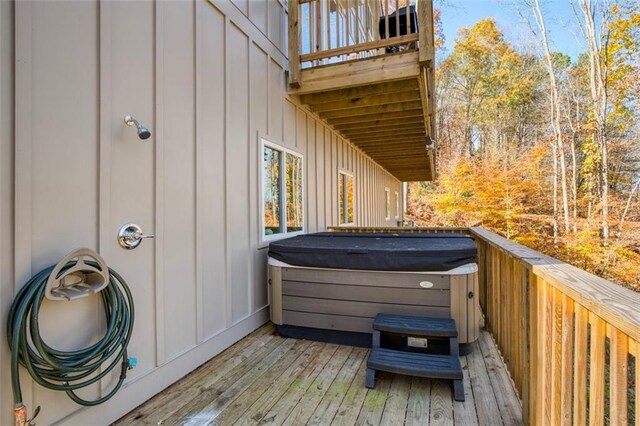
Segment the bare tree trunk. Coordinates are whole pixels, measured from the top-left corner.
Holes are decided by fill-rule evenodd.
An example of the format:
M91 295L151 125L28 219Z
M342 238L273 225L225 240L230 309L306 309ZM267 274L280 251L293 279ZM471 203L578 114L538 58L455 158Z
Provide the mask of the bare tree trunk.
M624 223L634 195L637 193L640 187L640 180L638 180L631 190L628 197L626 202L625 207L620 220L617 235L618 239L621 239L623 228Z
M566 235L570 231L569 208L567 182L567 173L563 138L561 122L560 99L558 87L553 61L550 50L547 35L546 26L540 5L539 0L535 0L531 5L533 9L537 25L540 30L541 36L546 62L546 68L549 76L550 88L551 110L551 120L554 134L556 150L559 157L554 157L554 162L559 159L561 176L563 217L564 223L564 231Z
M598 35L595 22L595 10L592 0L580 0L579 4L584 18L584 25L581 26L588 45L588 50L590 62L590 87L594 113L595 127L593 134L594 141L600 150L601 220L601 236L606 243L609 237L609 227L608 223L609 211L608 195L609 191L608 170L608 145L606 135L606 125L608 96L606 84L606 76L607 70L604 62L602 49L598 42L598 38L606 40L607 36L604 33L606 26L606 17L604 13L601 20L601 28ZM603 11L607 9L605 4Z
M573 209L572 214L573 214L572 227L572 231L574 234L577 233L577 163L576 154L577 132L573 131L572 137L571 148L572 174L571 190L572 192L572 205Z
M557 246L558 242L558 170L557 147L555 140L552 144L553 168L553 238L554 246Z
M571 131L571 143L570 145L572 174L571 181L572 207L572 231L575 235L577 231L577 165L576 147L578 142L578 132L580 116L579 102L578 101L571 83L569 83L567 98L566 119ZM573 122L574 118L571 117L575 111L575 123ZM574 112L572 109L572 101L574 106Z

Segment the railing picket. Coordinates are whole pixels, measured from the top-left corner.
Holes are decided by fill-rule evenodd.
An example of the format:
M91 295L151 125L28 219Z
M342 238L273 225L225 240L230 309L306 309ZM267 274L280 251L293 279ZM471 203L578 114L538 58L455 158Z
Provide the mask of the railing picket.
M561 423L568 425L572 424L573 379L574 333L574 301L566 295L562 294L562 356L561 375L562 379L561 388Z
M605 378L605 355L606 323L599 317L590 312L589 319L591 326L590 350L589 397L589 425L595 426L604 424Z
M322 15L322 4L321 0L315 0L315 13L316 17L315 24L315 31L316 39L315 52L317 52L324 49L323 42L323 31L322 26L323 22ZM318 63L316 60L316 66Z
M405 0L405 16L406 30L406 34L410 34L411 32L410 19L410 0Z
M385 30L384 35L385 33L385 38L390 38L389 35L389 0L384 0L385 2L385 11L384 9L385 16L384 21L385 19Z
M543 394L544 420L547 424L551 424L551 416L552 410L551 406L552 398L552 368L553 314L553 298L552 294L553 290L543 279L543 296L544 298L542 303L544 311L543 334L544 344L543 355L543 384L544 390Z
M349 46L350 44L351 26L351 14L350 7L351 9L350 1L352 0L346 0L346 23L345 28L346 26L345 33L346 35L345 46Z
M634 379L635 383L634 396L635 394L635 405L634 409L635 423L636 426L640 426L640 360L639 362L640 354L640 344L636 341L630 339L629 346L633 348L633 355L635 360L634 365L635 375Z
M361 43L361 39L360 35L361 31L360 18L360 4L361 0L354 0L356 1L355 14L355 41L356 45Z
M574 370L574 382L573 393L574 397L573 404L573 425L586 425L587 401L587 357L588 317L588 311L580 305L576 304L575 309L575 358L573 372Z
M399 8L400 8L399 4L399 0L395 0L395 20L394 18L396 29L395 36L398 37L400 36L400 23Z
M306 6L308 12L307 15L307 28L309 29L308 34L308 46L310 54L315 52L314 46L315 44L314 18L314 9L311 3L307 3Z
M326 17L325 22L326 20L325 26L326 24L326 33L327 41L326 46L327 50L332 48L331 38L332 40L331 25L331 1L333 0L323 0L325 1Z
M529 275L528 279L529 287L529 298L530 320L529 324L530 342L530 386L528 392L524 391L521 394L523 398L523 405L528 407L528 416L529 424L534 425L541 424L544 417L542 400L544 399L543 374L543 370L542 366L543 358L543 331L539 325L544 322L544 310L542 305L541 288L538 277L531 272L527 272ZM528 395L528 401L523 397Z
M511 264L511 288L513 289L512 300L512 304L514 308L515 314L512 321L512 328L516 337L512 346L513 357L514 361L513 370L514 381L518 389L522 389L522 379L521 368L522 360L520 348L526 344L524 336L522 332L522 328L517 319L524 317L524 313L522 309L521 300L522 289L520 283L521 274L519 265L514 258L510 258Z
M612 425L624 425L628 423L628 400L627 396L628 386L627 378L628 370L628 337L618 329L611 327L610 333L611 337L610 372L610 420Z
M553 310L552 351L551 390L552 393L551 398L551 418L552 424L557 425L561 424L561 409L562 379L563 375L562 368L563 338L562 333L563 330L562 323L563 306L562 295L556 288L551 290L553 295L552 300Z
M367 0L368 5L372 18L371 23L372 21L372 28L370 28L370 32L369 36L372 41L379 40L379 30L378 30L380 15L380 9L381 7L380 0Z

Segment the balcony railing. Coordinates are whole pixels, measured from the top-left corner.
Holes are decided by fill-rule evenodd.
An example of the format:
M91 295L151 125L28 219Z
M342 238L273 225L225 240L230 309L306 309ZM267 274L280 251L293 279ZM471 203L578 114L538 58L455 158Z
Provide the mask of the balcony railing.
M513 242L481 228L342 228L330 228L337 232L454 232L468 234L475 238L479 256L480 303L486 318L486 327L492 333L521 398L524 418L529 425L554 424L601 425L607 418L610 424L640 424L640 366L637 359L640 354L640 294L627 289L555 259Z
M409 0L290 0L288 4L289 22L289 55L290 69L289 82L292 87L300 87L300 69L399 52L413 51L418 52L420 64L425 64L433 60L433 33L432 2L428 0L419 1L417 5Z

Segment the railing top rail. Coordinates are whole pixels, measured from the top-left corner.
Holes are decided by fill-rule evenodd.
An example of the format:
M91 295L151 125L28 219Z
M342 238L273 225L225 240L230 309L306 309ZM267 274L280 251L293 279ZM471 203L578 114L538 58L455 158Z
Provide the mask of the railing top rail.
M478 237L518 259L524 264L536 275L592 312L637 341L640 341L640 294L629 289L554 258L543 254L519 244L479 227L474 227L469 229L472 234Z
M346 226L331 226L326 229L332 231L359 232L393 232L397 233L408 232L434 232L438 231L443 232L461 232L470 233L470 228L466 227L368 227Z

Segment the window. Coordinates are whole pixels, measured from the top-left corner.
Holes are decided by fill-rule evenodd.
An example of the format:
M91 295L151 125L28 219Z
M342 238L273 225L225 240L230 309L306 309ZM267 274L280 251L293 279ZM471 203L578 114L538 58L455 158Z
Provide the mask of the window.
M391 216L391 209L390 194L390 190L389 188L385 188L385 220L389 220Z
M339 186L338 190L339 204L339 225L352 225L354 222L354 177L346 172L339 172Z
M302 155L262 139L262 236L264 240L280 235L300 233L303 231L304 216L303 177L303 159Z
M395 195L395 209L396 214L395 215L395 219L399 219L400 215L400 203L399 194L396 190Z

